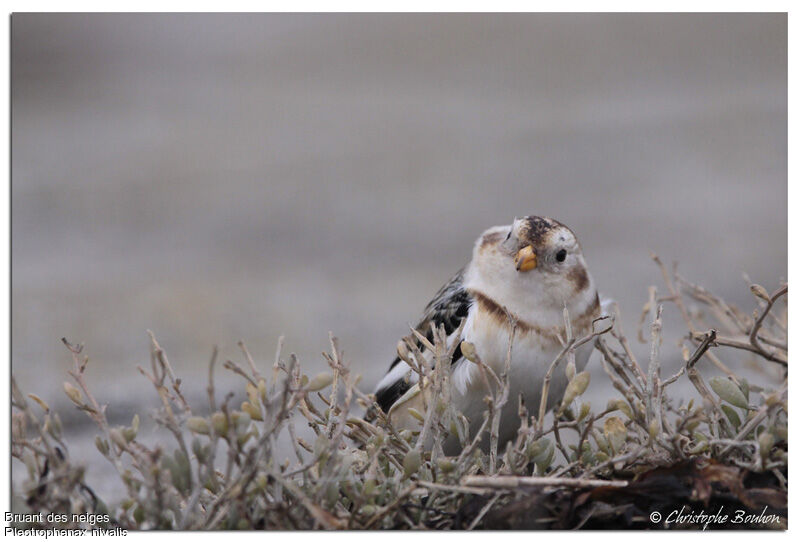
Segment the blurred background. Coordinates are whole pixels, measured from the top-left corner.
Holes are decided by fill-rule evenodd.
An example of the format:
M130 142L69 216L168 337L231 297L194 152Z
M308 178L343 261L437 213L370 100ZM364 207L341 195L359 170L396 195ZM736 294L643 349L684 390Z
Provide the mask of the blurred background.
M135 365L149 366L147 329L154 330L190 396L203 400L207 365L213 345L221 346L221 359L243 360L236 344L241 338L262 366L271 363L279 335L311 375L323 369L329 330L338 336L353 371L364 375L362 389L370 392L394 355L395 345L438 288L469 259L474 240L484 229L529 214L549 215L569 225L581 240L590 269L603 292L620 302L624 329L632 336L649 285L662 283L649 252L678 263L684 275L750 310L755 306L742 273L772 290L787 270L787 17L783 14L449 14L126 15L16 14L11 17L12 101L12 370L24 391L35 391L77 421L60 387L72 362L59 338L85 343L90 360L88 381L113 417L128 421L135 406L157 404ZM667 306L667 333L684 331ZM665 356L677 362L678 348L664 348ZM590 388L602 398L603 381Z

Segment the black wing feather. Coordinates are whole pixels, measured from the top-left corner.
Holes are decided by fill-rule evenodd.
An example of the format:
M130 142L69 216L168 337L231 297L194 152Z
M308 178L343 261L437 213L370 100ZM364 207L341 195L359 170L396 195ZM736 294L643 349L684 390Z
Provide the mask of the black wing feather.
M464 287L463 283L464 267L439 290L425 308L423 317L414 328L429 340L433 341L432 323L436 327L444 325L446 334L450 335L460 326L461 322L467 315L473 298ZM390 366L390 370L401 361L397 356ZM420 343L417 339L416 344L421 347Z
M419 332L424 334L429 341L433 341L432 323L436 328L444 324L445 332L449 335L456 331L468 314L473 299L464 287L463 278L465 269L463 268L439 290L425 309L424 316L415 327ZM379 405L384 412L388 412L392 404L410 388L410 384L404 379L399 379L398 381L376 393L376 398ZM454 353L451 363L458 361L462 356L460 343ZM398 355L393 361L389 370L395 367L401 360ZM417 345L422 348L420 342L416 340Z

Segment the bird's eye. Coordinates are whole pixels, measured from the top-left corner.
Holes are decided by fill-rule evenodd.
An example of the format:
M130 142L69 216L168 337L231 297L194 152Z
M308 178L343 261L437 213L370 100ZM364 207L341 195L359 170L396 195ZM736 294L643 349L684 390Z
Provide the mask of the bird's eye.
M559 250L556 255L556 259L558 262L562 262L566 259L567 253L568 252L564 249Z

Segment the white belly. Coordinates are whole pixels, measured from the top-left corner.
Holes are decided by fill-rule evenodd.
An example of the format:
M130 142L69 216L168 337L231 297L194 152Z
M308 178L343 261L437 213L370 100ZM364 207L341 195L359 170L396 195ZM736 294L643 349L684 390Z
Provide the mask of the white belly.
M518 333L513 344L509 377L510 390L508 400L502 411L499 433L500 453L506 441L514 438L519 427L518 402L521 396L529 415L538 415L543 383L547 371L562 349L561 345L550 341L546 342L536 333ZM477 366L467 360L462 360L453 372L451 397L454 407L463 413L470 422L470 432L472 437L481 426L486 408L483 398L489 393ZM499 377L504 369L508 350L509 333L504 329L492 326L471 326L469 320L463 332L464 339L473 343L482 361L496 372ZM553 371L548 393L547 410L560 403L567 381L564 369L568 360L564 357ZM591 344L585 344L576 351L576 368L579 372L585 367L592 350ZM456 453L459 447L457 440L451 436L445 446L445 453ZM483 448L488 448L488 435L480 442Z

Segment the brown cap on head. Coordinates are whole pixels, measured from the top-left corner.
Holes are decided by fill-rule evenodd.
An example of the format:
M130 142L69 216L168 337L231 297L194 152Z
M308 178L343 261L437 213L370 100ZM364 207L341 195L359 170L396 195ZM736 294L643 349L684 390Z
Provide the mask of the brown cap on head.
M555 229L560 228L567 228L563 224L551 218L534 216L529 216L521 219L518 228L517 235L521 244L530 244L535 248L543 245L546 241L550 232Z

